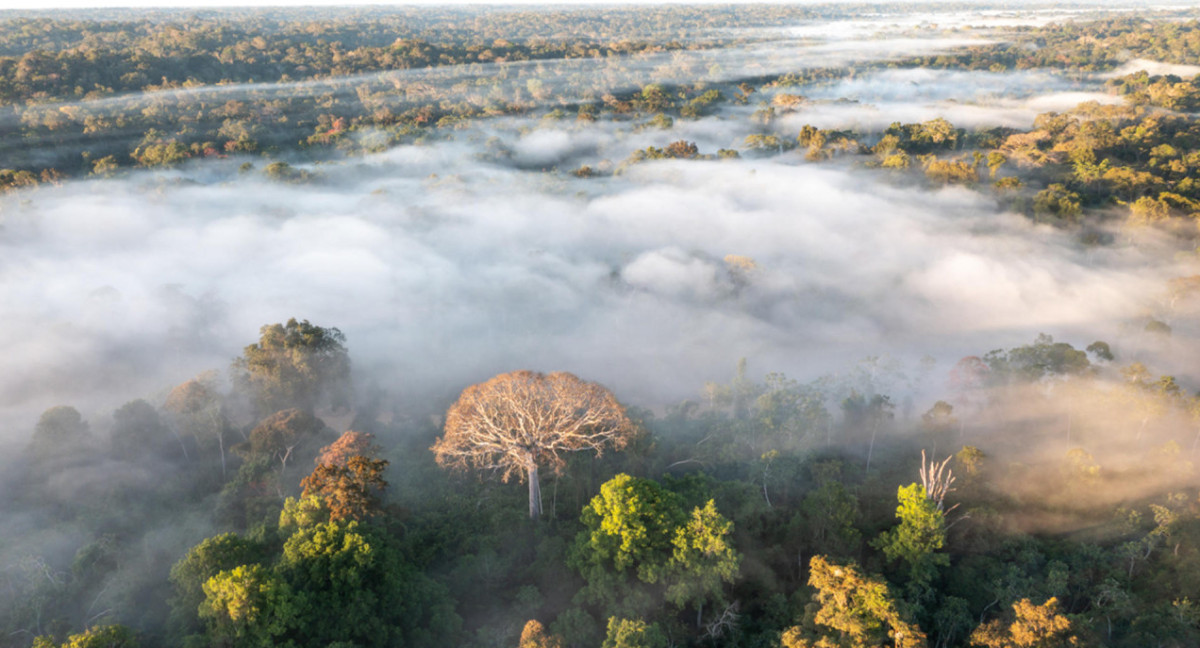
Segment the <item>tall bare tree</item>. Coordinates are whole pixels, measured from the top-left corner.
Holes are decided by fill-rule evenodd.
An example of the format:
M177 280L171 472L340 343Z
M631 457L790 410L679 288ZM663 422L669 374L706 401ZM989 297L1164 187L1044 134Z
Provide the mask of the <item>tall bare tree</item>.
M523 370L498 375L485 382L468 387L447 412L444 434L432 448L440 465L458 469L470 468L498 473L504 482L515 476L528 481L530 518L537 520L542 513L538 467L548 466L558 473L565 464L564 454L591 449L600 454L605 447L623 448L629 440L633 427L623 408L608 389L565 372L546 374Z

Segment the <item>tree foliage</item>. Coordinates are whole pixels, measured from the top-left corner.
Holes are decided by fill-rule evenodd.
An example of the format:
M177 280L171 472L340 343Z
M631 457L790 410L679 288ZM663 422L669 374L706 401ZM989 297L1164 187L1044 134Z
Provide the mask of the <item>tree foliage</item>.
M199 607L199 614L208 624L210 634L217 642L239 648L262 648L279 644L278 638L287 631L290 623L294 621L289 588L273 572L258 564L238 566L218 573L206 581L203 586L205 598Z
M340 643L371 647L399 645L431 646L457 629L458 620L444 590L406 562L395 541L378 528L351 520L316 522L289 527L290 534L277 555L262 554L261 559L218 571L203 583L204 597L198 608L200 617L207 623L209 640L218 645L257 647L288 645L300 648L322 648ZM229 546L231 538L224 538L221 544Z
M1052 597L1040 605L1033 604L1029 599L1023 599L1013 604L1013 618L1008 622L995 619L976 629L970 636L971 645L983 648L1067 648L1079 645L1078 638L1073 635L1070 620L1059 611L1057 599Z
M607 610L630 611L632 602L653 600L658 595L679 609L692 605L701 610L706 602L723 600L725 586L736 581L741 557L732 544L732 523L719 513L713 500L687 513L680 496L664 489L653 481L619 474L601 486L601 491L584 509L580 519L586 529L577 536L574 561L589 583L584 592L585 597L602 603ZM649 591L645 585L658 586Z
M723 586L735 581L741 557L733 548L730 537L733 524L718 512L714 500L709 500L704 506L693 509L689 519L675 529L671 559L668 563L669 574L666 595L668 601L679 606L720 598Z
M935 576L937 568L949 565L948 555L938 552L945 547L946 536L944 515L935 501L927 498L925 489L919 482L898 488L897 496L899 503L895 516L901 521L898 526L881 534L872 544L881 549L890 561L902 561L909 566L911 581L926 584Z
M388 486L383 474L389 462L357 455L349 458L344 465L334 464L320 464L301 482L304 496L318 496L322 498L332 520L365 520L378 513L380 505L380 493Z
M818 607L809 627L794 626L783 633L783 645L787 648L881 648L885 646L899 648L925 648L926 635L902 613L882 578L863 574L858 566L852 562L845 564L834 563L819 555L811 559L809 583L815 589L814 602Z
M170 580L174 588L174 594L170 601L172 610L171 622L177 634L184 635L200 630L195 622L197 611L206 598L205 584L220 573L244 565L258 563L266 558L266 551L262 544L233 533L224 533L206 539L190 549L170 570Z
M126 626L119 624L111 624L91 627L84 632L70 635L65 642L58 644L50 638L45 636L36 638L33 644L34 648L87 648L137 648L141 645L136 633Z
M262 326L259 341L244 348L243 355L232 362L235 382L252 397L256 410L262 415L289 408L310 410L326 403L336 408L349 406L350 364L343 334L337 328L324 328L311 324L306 320L297 322L294 318L285 323Z
M36 458L44 460L66 457L87 451L91 438L88 425L76 408L68 406L57 406L48 409L42 413L35 427L28 449Z
M250 431L247 452L249 456L264 457L279 463L281 472L301 447L312 444L326 428L321 420L307 411L292 408L279 411L263 420Z
M114 457L127 460L136 460L148 457L169 455L174 444L169 430L162 420L157 410L144 400L138 399L125 404L113 413L114 425L111 431L110 451ZM175 447L174 452L178 455L179 449Z
M518 648L563 648L563 640L560 636L547 632L544 626L538 620L529 620L523 628L518 644Z
M674 493L665 490L652 480L634 478L626 474L619 474L603 484L598 495L582 510L581 521L587 529L587 544L593 559L605 563L618 572L630 570L645 582L658 582L662 576L662 570L670 559L676 533L683 525L685 518L680 498Z
M608 619L607 633L601 648L666 648L669 644L667 637L657 625L640 619L629 619L614 617Z

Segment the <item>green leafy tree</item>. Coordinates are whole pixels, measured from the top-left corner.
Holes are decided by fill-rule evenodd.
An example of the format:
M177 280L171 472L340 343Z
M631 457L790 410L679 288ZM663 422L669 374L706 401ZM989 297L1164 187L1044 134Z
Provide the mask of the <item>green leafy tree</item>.
M952 160L932 159L925 167L926 176L932 181L943 184L970 184L978 181L978 174L975 167L968 162Z
M593 617L581 607L571 607L561 613L551 625L551 631L557 635L562 636L567 646L595 646L601 641L602 630Z
M618 572L633 571L640 580L652 583L659 582L672 555L675 533L685 520L680 498L674 493L665 490L652 480L635 478L625 474L619 474L601 486L600 493L583 509L581 520L587 530L581 538L585 538L591 559L604 564Z
M657 624L646 622L640 619L633 620L615 617L610 617L608 621L607 633L601 648L666 648L670 645L668 639Z
M228 646L294 646L298 648L325 648L332 645L352 645L370 648L443 645L457 631L459 620L445 590L406 562L395 540L379 528L350 520L288 525L292 532L279 553L270 561L250 562L219 571L202 585L204 599L198 606L200 617L207 623L209 644ZM198 557L187 565L189 580L209 566L198 559L210 551L193 551ZM233 549L225 559L236 558L236 537L221 537L220 541L207 543L215 548Z
M235 384L249 395L260 415L292 407L310 410L327 403L336 408L349 406L350 376L350 362L344 342L346 337L336 328L324 328L311 324L306 320L298 322L293 318L285 324L273 324L262 327L259 341L244 348L243 355L232 362Z
M902 561L908 565L910 581L922 587L927 586L936 575L938 568L949 565L949 557L944 553L938 553L945 545L946 535L944 515L935 502L927 498L925 489L919 482L898 488L898 507L895 516L901 521L898 526L882 534L871 544L885 553L889 561Z
M970 631L976 622L968 601L962 598L954 596L948 596L940 601L933 615L933 624L932 628L937 639L936 646L946 646L957 645L961 639Z
M140 644L136 633L126 626L118 624L91 627L84 632L71 635L62 644L58 644L49 637L43 636L34 639L33 648L54 648L58 646L62 648L137 648Z
M204 583L205 600L199 607L200 616L207 621L211 638L219 645L227 645L236 648L264 648L278 644L278 640L296 620L291 593L287 585L272 571L259 564L237 566L231 570L221 571Z
M150 456L167 454L171 442L169 429L161 419L156 409L144 400L139 399L127 403L113 413L114 423L111 433L111 453L113 457L130 461L134 461Z
M834 477L841 464L830 462L813 470L821 485L806 494L800 505L800 510L793 525L803 535L810 550L818 554L851 555L859 549L862 535L855 526L860 517L859 499Z
M687 521L675 529L672 556L667 566L669 571L666 599L679 607L694 603L697 608L697 624L699 627L704 602L721 598L723 585L734 582L740 563L740 556L732 546L730 537L733 525L718 512L714 500L709 500L704 507L696 507Z
M1031 344L1013 348L1007 351L997 350L987 353L983 360L988 365L991 380L1008 380L1022 382L1032 382L1086 375L1093 369L1086 351L1075 349L1070 343L1056 342L1052 336L1040 333Z
M353 521L343 523L333 522L298 528L284 545L280 569L286 580L295 587L298 613L309 643L319 645L329 642L378 635L377 644L389 633L378 613L382 611L380 596L395 595L381 590L384 584L396 586L396 576L400 571L390 545ZM380 545L371 541L380 540Z
M335 642L351 642L357 645L380 648L396 645L431 646L442 644L458 628L459 620L445 590L405 562L394 541L377 528L352 521L322 523L297 529L286 542L276 570L294 594L295 631L292 637L301 646L320 648Z
M241 465L231 479L224 484L218 496L216 514L219 521L236 529L251 529L261 524L269 523L277 516L280 504L285 495L278 473L278 464L268 457L250 456Z
M637 97L635 102L639 110L648 113L656 113L660 112L671 105L671 99L666 89L663 85L656 83L652 83L643 87Z
M979 475L982 469L986 455L976 446L964 446L955 455L956 464L961 466L968 478L973 478Z
M234 533L224 533L204 540L194 547L172 567L169 577L175 591L170 601L171 610L170 623L175 633L180 636L197 632L201 629L197 619L197 611L205 599L204 584L219 573L242 565L259 563L266 558L266 549L262 544Z
M1066 225L1075 224L1080 221L1082 212L1081 199L1078 193L1068 190L1063 184L1053 184L1035 195L1033 205L1034 214L1039 221L1059 225Z
M320 495L311 494L297 498L290 497L285 500L279 519L278 526L281 532L289 534L300 528L309 527L330 521L330 511L324 499Z
M976 629L970 636L971 645L983 648L1068 648L1080 645L1079 641L1072 631L1072 625L1069 619L1060 612L1056 598L1051 598L1041 605L1032 604L1029 599L1023 599L1013 604L1013 618L1008 622L995 619Z
M734 581L741 557L731 545L732 524L719 513L713 501L686 514L679 496L652 481L620 474L601 486L601 492L585 507L581 516L585 529L578 537L573 561L588 581L584 596L616 610L636 610L634 603L645 607L659 591L636 587L637 583L662 586L664 599L679 608L695 604L699 625L704 603L721 598L723 585Z
M786 648L926 648L926 637L918 626L907 619L890 593L885 582L881 577L865 575L855 563L836 564L819 555L810 560L809 585L816 589L814 596L814 609L805 625L788 628L783 635L782 644Z
M42 413L35 427L29 446L29 451L39 460L79 456L87 452L91 443L91 437L88 425L82 418L81 414L72 406L56 406L48 409Z

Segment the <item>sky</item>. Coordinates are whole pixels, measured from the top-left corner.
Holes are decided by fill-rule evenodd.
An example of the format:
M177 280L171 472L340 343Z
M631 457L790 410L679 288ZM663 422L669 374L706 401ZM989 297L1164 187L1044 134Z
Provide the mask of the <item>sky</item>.
M7 0L0 4L4 9L69 9L123 7L146 8L237 7L327 6L343 8L356 5L384 6L439 5L453 4L458 5L534 5L538 6L591 5L599 3L582 1L552 2L508 2L493 0L410 0L399 2L388 0L360 0L350 3L333 0L258 0L251 2L236 0L52 0L45 2L34 0ZM719 0L664 0L654 3L635 0L610 0L601 4L714 4ZM801 0L789 4L833 4L839 2ZM749 0L721 0L719 4L745 3ZM846 3L851 0L839 0Z
M356 0L352 2L341 2L337 0L256 0L252 2L240 0L4 0L0 4L0 10L35 10L113 8L119 7L140 8L245 7L268 7L313 6L345 8L352 6L473 5L525 5L555 7L606 4L648 5L657 4L837 4L851 3L864 4L861 0L660 0L654 2L647 2L643 0L608 0L604 2L573 0L553 2L517 2L493 0L407 0L399 2L392 0ZM1104 5L1130 3L1113 0L1085 0L1072 4ZM1047 4L1030 0L1009 0L1008 5ZM1185 3L1156 3L1155 7L1187 7L1192 5ZM951 0L919 0L919 4L942 4Z

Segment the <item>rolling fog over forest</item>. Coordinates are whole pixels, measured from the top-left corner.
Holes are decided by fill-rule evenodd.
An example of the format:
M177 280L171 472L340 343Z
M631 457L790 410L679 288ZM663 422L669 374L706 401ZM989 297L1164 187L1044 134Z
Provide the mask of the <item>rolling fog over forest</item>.
M237 170L248 158L184 162L174 169L75 182L6 197L4 295L13 307L5 324L11 367L0 391L15 427L58 402L91 402L110 409L131 394L148 395L229 360L260 325L297 315L342 329L361 358L356 365L400 396L431 382L444 391L515 365L592 375L635 404L656 408L695 394L704 381L724 378L742 356L760 370L813 378L878 354L914 361L930 354L946 365L965 355L1029 341L1040 331L1077 341L1122 340L1121 324L1163 314L1167 278L1188 274L1189 258L1175 260L1171 241L1095 248L1011 213L989 196L953 187L907 186L844 164L810 165L797 156L648 164L609 178L575 178L568 172L581 166L618 165L639 149L686 139L705 153L737 148L762 127L750 118L761 100L720 108L702 118L655 129L633 120L546 119L543 112L585 96L699 78L716 84L762 74L893 60L996 39L997 28L1048 23L1076 10L1030 9L858 20L800 21L793 27L719 31L724 39L756 39L746 45L643 56L599 79L604 62L528 61L498 92L520 91L533 77L545 84L528 117L488 119L456 128L447 138L343 159L308 161L279 153L315 179L295 186ZM967 127L1030 127L1036 114L1093 100L1115 103L1096 74L1079 80L1049 71L999 73L885 68L815 87L804 95L822 103L780 118L780 132L812 123L822 128L878 127L942 117ZM447 84L456 99L456 85L490 73L450 67L266 86L266 92L351 93L362 82ZM116 115L170 102L177 91L221 104L239 98L248 84L162 92L74 103L98 113ZM725 261L730 254L754 261L749 271ZM1188 349L1194 340L1184 329L1171 342ZM366 129L351 136L367 141L386 137Z
M1123 4L948 4L526 7L0 12L0 423L0 646L785 646L1189 646L1200 640L1200 501L1194 463L1200 438L1200 182L1200 13L1187 6ZM524 424L479 423L520 389L587 424L540 422L538 441L488 439Z

